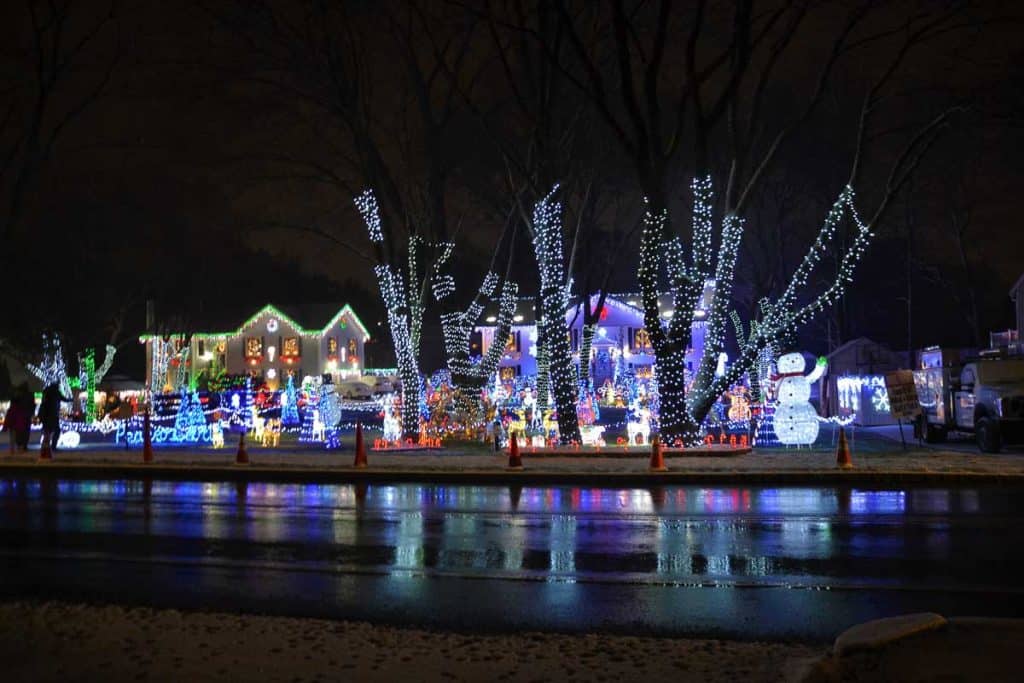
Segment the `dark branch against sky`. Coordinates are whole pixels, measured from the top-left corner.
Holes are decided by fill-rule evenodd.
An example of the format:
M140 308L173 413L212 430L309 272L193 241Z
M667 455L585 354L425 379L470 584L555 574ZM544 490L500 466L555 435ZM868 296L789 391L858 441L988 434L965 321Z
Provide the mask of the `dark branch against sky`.
M137 332L145 298L196 319L238 314L266 301L351 300L373 328L381 318L366 240L350 198L369 184L376 189L397 236L414 230L433 240L458 233L459 286L475 288L514 212L561 181L568 225L586 224L575 279L594 281L587 269L611 270L608 288L635 290L636 245L616 239L633 229L642 211L642 192L617 129L594 107L578 49L592 55L615 120L631 125L618 95L623 82L601 45L610 40L605 3L453 2L149 2L132 3L70 2L58 46L48 32L47 111L34 123L39 73L32 12L48 3L12 2L1 9L0 146L4 206L20 203L2 250L17 315L3 322L5 335L29 339L43 326L63 327L86 343L101 343L110 317L128 305ZM914 343L969 343L967 284L980 303L974 326L983 333L1010 323L1006 290L1023 269L1024 239L1015 213L1024 173L1021 162L1024 70L1014 3L883 3L850 35L851 54L837 63L815 112L790 134L743 209L749 225L735 294L740 310L780 284L849 174L856 118L865 94L909 30L954 12L928 40L914 46L880 96L857 190L870 203L890 163L914 129L946 107L962 106L878 230L879 239L839 313L808 331L810 347L865 333L900 348L906 344L906 264L916 286ZM742 126L752 150L763 150L806 100L838 34L858 2L817 3L804 17L795 3L753 3L751 70L736 114L726 109L707 137L707 166L723 184L729 171L728 126ZM639 67L658 59L665 92L684 75L698 2L676 5L661 22L660 3L622 3L638 30L625 36ZM709 3L695 50L705 66L725 54L722 72L709 74L702 104L710 110L729 88L731 3ZM669 156L669 200L683 216L698 155L686 137ZM527 293L536 279L529 248L518 248L512 268ZM664 110L657 130L693 134L692 105L678 122ZM45 153L24 147L37 123ZM558 22L569 20L579 31L579 46ZM664 54L650 51L664 32ZM19 190L17 169L29 173ZM768 73L763 89L753 76Z

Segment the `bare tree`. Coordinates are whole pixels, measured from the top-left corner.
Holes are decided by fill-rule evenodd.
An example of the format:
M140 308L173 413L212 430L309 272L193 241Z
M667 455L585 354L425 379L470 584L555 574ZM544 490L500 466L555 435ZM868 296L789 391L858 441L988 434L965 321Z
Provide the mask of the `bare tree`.
M888 86L911 50L964 25L961 3L923 14L908 6L894 20L871 2L855 3L835 27L807 93L790 98L789 113L771 132L764 130L764 103L798 35L803 35L812 4L781 1L756 10L750 0L736 0L727 15L702 0L682 11L667 0L651 3L612 0L606 4L554 2L571 59L551 44L533 26L507 22L545 46L548 59L586 96L632 164L639 186L648 200L648 218L641 238L639 275L645 322L657 358L662 432L668 440L695 441L706 409L716 400L714 370L727 333L736 251L744 232L742 216L764 173L773 163L782 145L806 124L822 103L829 83L839 64L868 51L889 55L867 87L857 126L851 184L859 179L865 140L876 133L869 125ZM710 196L699 197L688 241L673 221L670 185L684 149L696 177L698 195L708 192L713 153L718 144L728 150L722 226L717 235L709 221ZM696 379L699 397L688 400L683 357L689 345L696 304L711 280L715 288L702 361ZM664 287L674 296L673 317L665 323L657 301ZM888 206L888 194L879 207Z
M0 54L0 90L3 100L0 111L0 241L7 244L24 215L31 189L53 154L57 141L103 94L111 80L120 55L120 35L113 0L106 5L69 1L26 0L18 7L12 6L3 11L13 25L27 27L28 44L8 44Z

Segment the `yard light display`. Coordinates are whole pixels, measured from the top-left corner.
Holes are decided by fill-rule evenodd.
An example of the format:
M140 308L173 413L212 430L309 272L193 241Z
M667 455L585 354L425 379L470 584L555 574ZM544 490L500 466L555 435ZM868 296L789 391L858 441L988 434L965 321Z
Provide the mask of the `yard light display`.
M26 364L26 368L41 381L44 387L57 383L63 396L71 396L71 387L70 380L67 374L62 344L59 334L44 334L42 338L43 356L40 365Z
M91 348L87 348L79 358L79 386L85 389L85 395L84 418L86 424L91 424L95 418L96 414L95 399L96 380L95 365L95 351Z
M841 298L871 238L871 226L862 221L855 208L853 188L846 186L833 204L818 233L782 295L776 300L761 300L759 319L750 322L746 332L738 316L729 309L738 248L743 235L743 221L734 215L726 215L722 221L717 251L712 249L711 182L706 178L693 181L694 201L691 258L687 264L679 241L665 238L667 214L660 206L646 211L638 272L645 325L650 335L657 362L661 406L660 415L661 431L665 440L680 439L690 444L700 438L699 423L724 391L759 364L761 350L787 336ZM804 289L836 237L838 224L848 214L856 228L851 244L841 254L836 275L823 292L803 300ZM686 391L684 355L692 321L700 318L701 288L712 283L714 295L704 309L704 352L692 385ZM674 300L672 318L665 322L658 307L659 274L665 258ZM715 373L719 353L723 352L730 318L740 352L735 362L720 376ZM764 394L764 387L757 386L756 394ZM692 311L692 317L679 314L683 311Z
M553 387L559 427L559 439L562 444L579 443L581 439L576 409L577 389L576 369L572 361L568 335L563 321L568 302L568 289L565 276L561 221L561 203L553 200L557 185L544 198L536 203L533 214L533 243L540 276L540 300L544 321L542 345L548 354L548 369Z
M283 427L294 427L300 425L297 393L294 384L294 377L289 373L285 390L281 397L281 418Z
M806 377L802 374L805 367L805 361L801 353L787 353L778 358L778 369L781 376L777 386L778 405L774 413L774 430L779 441L786 445L810 445L816 440L819 430L818 414L809 402L812 382L818 381L825 372L827 364L824 358L819 358L814 369Z
M340 430L339 425L342 417L341 402L333 384L323 384L320 388L320 392L318 404L319 410L319 416L323 423L325 448L330 449L340 448Z

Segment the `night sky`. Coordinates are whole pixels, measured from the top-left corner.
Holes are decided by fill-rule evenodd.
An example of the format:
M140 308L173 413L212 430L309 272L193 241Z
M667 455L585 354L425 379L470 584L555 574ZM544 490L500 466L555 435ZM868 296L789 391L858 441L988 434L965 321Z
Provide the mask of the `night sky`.
M385 207L395 235L431 219L429 176L442 168L445 228L458 244L458 290L471 293L491 261L504 270L511 223L516 231L512 270L525 293L533 293L537 279L528 237L515 220L509 178L529 178L531 191L555 179L564 181L568 224L583 215L590 227L579 252L577 282L608 269L610 290L636 290L637 240L617 241L641 216L642 197L635 171L607 125L569 79L555 79L553 98L538 121L516 107L528 74L540 71L536 37L516 28L517 6L533 12L531 2L130 2L71 2L55 44L55 24L42 27L47 56L60 65L40 127L44 138L67 117L50 149L25 172L23 141L35 122L39 72L29 7L35 8L37 27L47 21L48 3L13 1L0 9L2 200L5 309L0 336L26 349L45 326L63 329L70 349L108 341L112 319L122 318L118 344L142 332L146 299L154 299L161 324L193 327L236 325L265 302L348 302L382 338L369 361L388 363L383 313L371 272L370 245L350 199L373 178L351 117L363 122L402 199L402 214ZM861 29L864 35L891 29L898 38L906 19L956 12L947 29L910 51L880 102L866 150L859 196L867 213L885 182L890 166L916 129L946 108L959 108L885 216L841 311L818 320L802 332L799 344L819 353L857 336L868 336L898 349L931 344L964 345L1013 324L1008 288L1024 271L1024 238L1017 214L1024 176L1024 65L1017 3L881 3ZM871 50L855 51L835 68L821 106L787 139L744 213L748 224L734 297L745 316L779 273L793 270L849 173L856 119L864 91L891 57L895 43L883 42ZM801 23L767 87L753 130L766 137L791 118L855 2L823 3ZM679 3L669 14L664 79L679 78L696 3ZM673 217L685 228L693 149L684 141L671 163ZM699 49L708 59L727 39L732 3L711 3ZM711 169L724 182L730 156L725 118L711 133ZM656 3L626 3L641 29L633 38L640 49L657 28ZM426 127L409 64L410 56L430 78L426 105L435 119ZM129 343L117 370L141 377L141 353ZM340 115L337 94L357 90L355 109ZM426 369L440 365L439 344L428 341ZM502 64L496 40L518 59L510 71ZM765 16L783 3L754 3L754 16ZM613 61L598 64L616 84ZM754 70L765 65L763 51L751 57ZM589 213L582 201L588 187L594 203ZM436 311L430 311L428 330L437 330ZM979 320L971 325L972 293ZM543 126L560 135L534 135ZM913 316L907 324L907 291Z

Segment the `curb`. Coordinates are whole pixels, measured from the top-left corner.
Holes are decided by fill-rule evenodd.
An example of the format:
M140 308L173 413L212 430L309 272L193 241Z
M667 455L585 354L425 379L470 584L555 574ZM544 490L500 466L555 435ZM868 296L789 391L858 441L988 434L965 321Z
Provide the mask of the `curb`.
M1024 487L1024 474L959 473L939 472L858 470L751 471L743 472L716 471L620 472L574 472L533 469L510 471L504 469L447 471L443 470L339 467L331 468L262 466L254 463L242 469L232 465L210 465L58 463L0 463L0 477L9 476L36 478L101 479L162 479L184 481L265 481L307 483L390 482L499 484L585 484L603 486L712 484L832 485L849 486L904 487L946 485L969 486L1011 485Z

